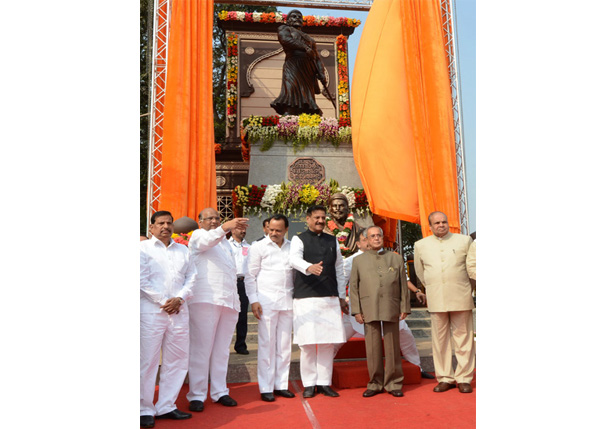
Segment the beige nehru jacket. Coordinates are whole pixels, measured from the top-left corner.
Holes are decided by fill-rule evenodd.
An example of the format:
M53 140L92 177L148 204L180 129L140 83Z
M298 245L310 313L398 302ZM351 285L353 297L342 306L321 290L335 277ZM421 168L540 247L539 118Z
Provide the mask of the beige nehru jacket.
M473 239L469 236L449 232L445 237L439 238L434 235L429 236L416 242L414 249L414 266L418 277L426 288L428 311L433 312L464 311L473 309L474 305L472 295L472 291L466 267L466 257Z

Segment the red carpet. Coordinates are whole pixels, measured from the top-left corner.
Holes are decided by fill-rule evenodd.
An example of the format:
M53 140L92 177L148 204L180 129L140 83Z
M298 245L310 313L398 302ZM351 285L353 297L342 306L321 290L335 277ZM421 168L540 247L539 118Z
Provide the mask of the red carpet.
M470 394L460 394L456 388L444 393L435 393L431 390L438 383L434 380L423 379L420 384L406 385L403 390L405 395L403 398L396 398L386 393L370 398L363 398L362 393L366 388L339 389L340 398L331 398L320 395L304 401L301 397L301 381L290 382L290 389L297 394L297 398L289 399L277 397L275 402L269 403L260 400L257 383L238 383L229 385L230 395L238 402L239 406L229 408L213 403L208 399L205 403L205 410L200 413L194 413L191 419L182 421L156 420L156 429L238 428L242 427L266 429L327 428L361 429L402 427L407 428L476 428L476 382L473 383L474 392ZM188 401L185 397L189 385L184 384L177 403L179 409L187 412Z

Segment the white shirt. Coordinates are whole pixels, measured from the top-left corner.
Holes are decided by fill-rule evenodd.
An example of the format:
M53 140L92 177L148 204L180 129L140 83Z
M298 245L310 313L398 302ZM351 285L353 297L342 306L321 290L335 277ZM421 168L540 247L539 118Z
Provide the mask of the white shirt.
M236 265L236 274L238 277L242 276L246 276L248 272L248 258L247 258L250 246L247 242L243 239L241 243L237 242L232 236L229 240L229 242L232 247Z
M195 263L197 272L197 280L193 290L194 297L188 303L208 303L228 307L240 312L240 303L237 288L236 265L231 246L225 237L226 233L221 226L212 230L198 229L193 232L188 245L191 252L191 259Z
M352 267L353 259L363 253L363 251L359 249L358 251L343 260L344 285L345 288L348 283L350 278Z
M196 269L190 258L190 253L187 247L170 240L168 247L154 236L148 240L140 242L140 313L157 313L161 311L160 307L165 304L168 299L178 297L187 301L192 295L192 289L196 279ZM180 308L185 311L186 304Z
M290 241L285 238L281 248L268 237L258 242L253 243L248 259L248 274L245 280L246 293L250 303L260 302L262 307L277 310L293 310L293 269L289 263Z
M290 263L293 268L305 275L313 275L306 270L313 264L303 259L304 247L302 240L298 236L294 236L291 241L290 256ZM338 241L336 239L336 259L335 266L338 294L339 298L345 299L346 295L345 290L344 275L343 262L343 258L341 254Z

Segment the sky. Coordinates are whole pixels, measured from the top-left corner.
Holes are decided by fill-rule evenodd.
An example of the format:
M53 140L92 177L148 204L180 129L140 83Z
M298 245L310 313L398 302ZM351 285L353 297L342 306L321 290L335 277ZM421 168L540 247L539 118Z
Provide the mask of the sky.
M467 198L469 229L470 233L476 231L476 134L475 130L476 112L476 62L475 35L476 31L475 14L475 0L455 0L456 13L455 17L458 58L459 62L459 72L460 96L462 107L463 139L463 146L465 154L465 172L467 188ZM352 81L352 74L361 35L369 12L326 9L298 8L304 15L318 15L325 16L346 17L360 20L361 24L348 39L348 47L350 78L350 85ZM277 7L280 11L287 13L294 7Z

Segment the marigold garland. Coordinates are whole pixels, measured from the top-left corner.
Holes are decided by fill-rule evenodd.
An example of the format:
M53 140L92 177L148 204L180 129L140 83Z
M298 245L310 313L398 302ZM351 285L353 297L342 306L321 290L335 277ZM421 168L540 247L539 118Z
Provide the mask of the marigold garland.
M339 35L336 39L336 45L338 68L338 88L339 124L340 127L345 126L350 126L349 93L348 64L347 41L347 37L343 35Z
M267 24L270 23L284 23L288 15L280 12L271 12L267 13L253 12L255 13L232 11L221 11L217 16L219 20L224 21L254 22ZM303 26L310 26L337 27L348 27L355 28L362 24L360 20L343 17L319 16L307 15L303 17Z
M238 97L237 93L238 77L238 36L234 33L230 33L227 38L227 66L226 70L227 78L227 124L230 128L235 126L237 114L237 107Z
M336 237L338 241L341 253L344 257L350 254L350 249L346 246L346 242L353 227L354 223L354 218L352 214L353 213L349 213L342 229L341 232L334 220L327 216L326 219L326 223L329 229Z

